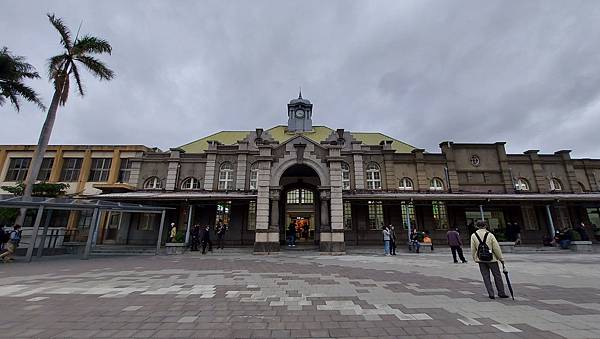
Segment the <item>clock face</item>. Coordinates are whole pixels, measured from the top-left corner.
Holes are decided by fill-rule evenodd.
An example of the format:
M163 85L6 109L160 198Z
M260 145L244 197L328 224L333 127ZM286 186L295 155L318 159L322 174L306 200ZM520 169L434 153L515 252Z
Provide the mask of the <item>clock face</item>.
M295 111L295 114L297 118L304 118L305 112L301 109L299 109Z

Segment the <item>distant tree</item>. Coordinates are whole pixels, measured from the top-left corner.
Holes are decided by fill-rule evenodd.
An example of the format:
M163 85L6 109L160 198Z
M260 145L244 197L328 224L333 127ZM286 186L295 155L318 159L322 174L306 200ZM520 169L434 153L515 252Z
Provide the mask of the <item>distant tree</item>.
M24 84L24 79L35 79L40 77L33 66L25 61L24 57L11 54L7 47L3 47L0 51L0 107L4 104L7 98L11 102L17 111L20 111L20 97L28 101L37 104L41 109L45 109L37 93L30 87Z
M97 59L92 55L107 53L111 55L112 47L106 40L97 37L86 35L81 38L77 35L73 40L71 32L61 19L52 14L47 14L49 21L58 32L61 38L61 44L64 49L62 53L49 58L49 79L54 85L54 93L29 169L26 178L23 196L28 197L32 196L33 185L38 175L49 141L55 120L58 107L66 104L69 93L71 76L76 83L79 94L83 96L84 92L80 76L78 65L82 65L94 76L101 80L111 80L114 76L114 72L101 61Z

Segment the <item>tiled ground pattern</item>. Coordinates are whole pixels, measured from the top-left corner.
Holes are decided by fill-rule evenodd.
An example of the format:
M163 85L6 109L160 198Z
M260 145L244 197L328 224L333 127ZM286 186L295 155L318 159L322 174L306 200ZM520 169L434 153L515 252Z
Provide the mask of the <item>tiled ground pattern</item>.
M253 256L243 250L205 256L190 254L181 256L97 258L86 261L70 258L50 258L30 264L17 262L0 266L0 338L39 337L81 338L86 337L161 337L286 338L290 337L491 338L600 338L600 254L516 254L507 256L517 300L488 300L475 264L452 264L448 253L403 254L394 258L375 255L319 256L312 253L284 253L274 256Z

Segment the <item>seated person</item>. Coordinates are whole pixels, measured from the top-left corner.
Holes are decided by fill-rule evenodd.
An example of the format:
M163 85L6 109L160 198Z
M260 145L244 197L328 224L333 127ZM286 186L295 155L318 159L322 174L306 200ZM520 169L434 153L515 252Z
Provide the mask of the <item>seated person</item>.
M434 248L431 237L430 236L429 231L425 231L425 235L423 237L423 243L429 244L431 245L431 249L433 252Z
M571 230L569 229L563 229L559 234L558 240L559 246L563 249L568 249L570 245L572 237L571 236Z

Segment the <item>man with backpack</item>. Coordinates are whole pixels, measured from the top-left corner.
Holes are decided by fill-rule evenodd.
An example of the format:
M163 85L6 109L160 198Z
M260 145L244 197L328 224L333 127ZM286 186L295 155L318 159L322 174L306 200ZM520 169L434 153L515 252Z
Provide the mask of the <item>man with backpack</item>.
M494 291L491 282L490 275L490 271L492 272L499 298L508 298L505 292L504 285L498 262L499 260L504 265L504 260L500 246L494 235L486 229L487 225L484 221L478 221L477 226L478 230L473 233L471 237L471 249L473 260L479 264L480 271L490 299L495 299Z
M0 258L5 262L9 262L14 260L13 256L21 240L22 235L21 230L21 226L16 223L13 228L9 235L9 239L6 245L6 250L4 253L0 254Z

